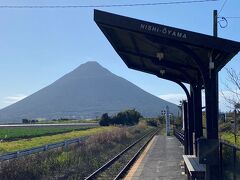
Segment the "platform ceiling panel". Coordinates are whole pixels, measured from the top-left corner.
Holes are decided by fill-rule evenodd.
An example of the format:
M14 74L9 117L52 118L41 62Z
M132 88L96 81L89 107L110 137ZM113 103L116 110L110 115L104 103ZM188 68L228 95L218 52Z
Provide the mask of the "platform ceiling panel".
M139 20L101 11L95 9L94 14L94 19L101 30L128 67L137 70L161 76L160 71L165 70L164 76L170 76L182 82L198 81L199 69L198 62L202 65L206 71L208 71L210 58L211 56L214 63L216 71L218 71L240 51L240 43L224 39L214 37L202 34L153 23Z

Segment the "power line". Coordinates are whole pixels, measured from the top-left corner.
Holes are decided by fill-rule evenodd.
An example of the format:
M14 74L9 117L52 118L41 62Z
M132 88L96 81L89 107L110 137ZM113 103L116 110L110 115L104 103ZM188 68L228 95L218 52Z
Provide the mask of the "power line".
M240 16L221 16L217 17L222 20L219 21L225 20L226 22L226 19L238 19L236 20L240 19Z
M240 19L240 15L239 17L235 16L236 17L232 16L228 16L230 17L226 16L225 18L230 19Z
M228 0L225 0L220 10L219 11L218 15L220 15L220 14L223 9L225 5Z
M231 19L236 20L240 20L240 16L230 16L220 17L221 16L217 17L221 20L218 20L218 24L219 24L221 28L226 28L228 25L228 20Z
M149 6L166 5L183 4L198 3L211 2L216 1L220 1L218 0L190 0L186 1L174 1L164 2L148 3L144 3L126 4L111 4L93 5L0 5L0 8L12 9L16 9L35 8L72 8L94 8L107 7L105 8L114 7L125 7L142 6Z
M224 17L217 17L222 19L218 21L219 24L221 28L226 28L228 26L228 22L226 18Z
M225 0L221 7L221 9L220 9L218 14L218 18L222 20L219 20L218 22L221 28L226 28L228 25L228 20L231 19L240 19L240 17L235 16L237 17L223 16L221 17L219 16L220 14L223 10L228 0Z

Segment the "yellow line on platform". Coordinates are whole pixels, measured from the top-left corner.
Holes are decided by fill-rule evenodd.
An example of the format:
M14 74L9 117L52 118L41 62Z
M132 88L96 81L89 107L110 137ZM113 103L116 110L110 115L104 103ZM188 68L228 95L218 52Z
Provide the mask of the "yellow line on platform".
M157 136L154 136L145 149L141 155L131 168L130 170L124 179L125 180L131 180L134 175L139 167L142 161L146 155L153 143L156 137Z

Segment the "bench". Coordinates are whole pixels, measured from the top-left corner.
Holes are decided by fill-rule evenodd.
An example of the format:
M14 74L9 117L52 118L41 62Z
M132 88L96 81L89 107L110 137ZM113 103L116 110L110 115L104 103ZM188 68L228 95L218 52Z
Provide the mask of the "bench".
M194 155L183 155L183 159L184 159L185 166L187 169L189 173L190 177L188 175L189 179L194 180L204 179L205 178L206 166L204 164L200 164L199 162L199 158Z

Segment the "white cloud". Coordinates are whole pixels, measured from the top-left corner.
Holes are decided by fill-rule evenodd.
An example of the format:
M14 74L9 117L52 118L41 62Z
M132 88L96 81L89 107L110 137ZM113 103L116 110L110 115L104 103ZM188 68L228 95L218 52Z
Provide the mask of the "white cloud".
M17 102L18 101L19 101L25 98L26 97L28 96L23 94L22 94L18 94L14 96L8 96L4 98L4 103L9 105Z
M171 94L159 95L158 97L165 100L175 104L179 105L179 104L181 100L185 100L187 99L185 94L178 93L176 94Z
M230 109L230 105L226 100L225 98L229 99L233 99L233 97L236 97L234 93L230 91L221 91L223 92L219 92L219 107L221 111L229 111ZM170 94L158 95L158 97L165 100L173 103L179 105L179 103L181 100L185 100L187 99L185 94L177 93L175 94ZM202 106L205 106L205 94L203 90L202 95ZM223 95L224 93L224 97Z

